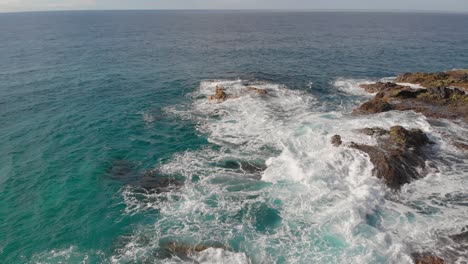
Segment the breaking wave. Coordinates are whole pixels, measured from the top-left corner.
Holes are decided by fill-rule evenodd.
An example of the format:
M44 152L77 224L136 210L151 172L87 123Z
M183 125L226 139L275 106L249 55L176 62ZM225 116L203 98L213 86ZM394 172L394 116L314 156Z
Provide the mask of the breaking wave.
M155 223L142 226L117 247L111 259L113 263L155 262L178 263L412 263L411 253L417 251L432 251L443 255L456 245L448 235L458 232L468 224L468 204L462 201L467 198L466 176L468 172L468 158L447 143L446 135L468 134L467 128L450 122L432 125L423 115L412 112L390 112L367 116L358 116L343 112L321 112L321 100L304 91L292 90L278 84L240 80L211 80L201 82L199 89L190 95L190 105L166 108L166 113L195 123L200 134L205 135L211 144L199 150L177 153L171 160L158 165L157 170L164 174L184 176L186 180L184 187L177 192L153 194L140 194L127 187L122 190L127 214L134 214L148 210L157 210L159 215ZM332 147L329 142L332 135L339 134L347 141L375 144L375 139L354 130L371 126L388 128L394 125L422 129L434 143L436 169L425 178L404 186L400 194L391 191L378 179L370 175L373 167L366 155L354 149ZM349 93L366 96L357 87L363 80L338 79L334 84L336 88ZM208 101L207 97L214 93L216 85L222 85L231 98L223 102ZM183 248L201 248L180 255L168 254L166 245L174 243ZM267 90L267 95L246 90L247 85ZM455 258L458 262L468 260L462 250Z

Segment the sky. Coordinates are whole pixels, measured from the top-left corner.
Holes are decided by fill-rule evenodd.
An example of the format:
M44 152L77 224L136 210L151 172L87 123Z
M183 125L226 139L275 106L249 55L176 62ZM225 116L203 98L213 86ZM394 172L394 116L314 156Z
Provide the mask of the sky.
M441 11L468 12L468 0L60 0L0 0L0 12L31 11L60 10L106 10L129 9L280 9L297 10L301 9L308 10L396 10Z

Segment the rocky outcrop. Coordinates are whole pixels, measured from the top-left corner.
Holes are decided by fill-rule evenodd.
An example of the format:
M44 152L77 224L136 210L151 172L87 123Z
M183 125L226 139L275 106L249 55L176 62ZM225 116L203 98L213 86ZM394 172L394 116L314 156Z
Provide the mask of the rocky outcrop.
M395 79L395 82L411 83L420 85L427 88L432 87L444 87L451 86L458 87L464 89L468 89L468 69L462 70L453 70L444 72L430 73L423 73L419 72L415 73L406 73L399 76Z
M259 88L254 87L252 86L248 86L247 89L247 91L252 92L256 92L258 94L266 94L268 93L267 90Z
M375 82L377 83L369 84L361 84L360 87L364 89L366 92L371 93L376 93L387 89L391 89L399 87L403 87L405 86L401 86L395 83L389 82L384 83L382 82Z
M417 264L443 264L445 263L443 259L435 255L429 255L425 254L427 255L415 255L414 258L414 263Z
M424 176L421 172L426 168L426 157L424 149L430 142L426 135L419 129L414 129L408 130L400 126L395 126L387 130L380 128L366 128L361 130L363 133L377 137L378 145L374 146L363 144L359 144L352 142L346 146L365 152L369 157L374 166L373 173L375 176L384 180L387 186L394 189L399 189L402 185ZM341 137L335 135L332 139L332 144L338 147L337 140L339 138L341 143Z
M161 247L166 250L170 252L174 255L184 258L188 256L192 255L195 253L201 252L208 249L209 248L220 248L228 251L232 251L232 249L223 245L219 243L199 244L188 244L180 242L176 242L173 241L166 243L162 243Z
M341 136L339 135L335 135L333 136L332 136L331 140L331 144L336 147L338 147L343 144L342 143Z
M224 87L217 85L216 87L215 94L208 97L209 100L211 101L224 102L227 98L227 93L226 95Z
M382 128L376 127L371 127L373 128L368 128L358 129L356 130L357 132L371 136L380 136L388 134L388 131Z
M394 86L387 85L384 89L380 90L374 98L369 101L364 103L358 108L353 111L356 113L377 113L395 110L403 111L410 110L421 113L428 117L433 118L461 119L468 122L468 95L463 91L457 88L440 87L436 87L425 89L412 89L408 87L398 85Z

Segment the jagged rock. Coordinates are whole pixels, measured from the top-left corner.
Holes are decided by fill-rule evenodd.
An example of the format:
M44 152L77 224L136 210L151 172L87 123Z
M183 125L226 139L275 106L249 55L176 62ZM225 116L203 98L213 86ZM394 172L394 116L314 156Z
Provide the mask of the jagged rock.
M248 86L250 87L247 87L247 91L252 91L257 93L258 94L266 94L268 93L267 90L258 88L252 86Z
M454 96L463 96L465 93L462 91L456 88L455 89L451 89L444 87L434 87L432 88L428 88L427 91L428 92L434 97L438 99L447 99ZM419 90L422 91L422 89Z
M422 256L415 256L414 259L415 264L444 264L444 260L441 258L437 256L433 255L424 255Z
M381 136L389 133L388 132L388 131L384 129L377 127L374 127L370 128L366 128L355 130L357 131L364 134L371 136Z
M463 228L462 232L458 234L452 235L450 237L452 240L458 243L468 243L468 225L467 227Z
M339 147L342 143L341 136L339 135L335 135L333 136L332 136L331 140L331 144L336 147Z
M393 106L384 99L384 95L386 95L382 92L379 92L373 99L369 101L362 104L359 108L354 110L354 112L363 113L376 113L385 112L393 110Z
M356 113L375 113L384 112L392 110L397 110L401 111L412 110L423 114L428 117L434 118L463 119L465 122L468 121L468 95L463 91L456 88L436 87L425 89L413 89L402 86L395 86L380 91L372 100L364 103L358 108L353 111Z
M462 142L458 141L452 141L452 144L457 148L468 153L468 144L466 144Z
M225 90L222 86L218 85L216 86L215 95L208 96L209 100L214 101L222 102L226 100L227 98L227 94L226 96Z
M162 248L167 250L176 255L184 258L191 255L195 253L201 252L209 248L220 248L228 251L232 251L232 249L223 245L219 243L201 244L194 244L196 245L187 244L179 242L174 242L172 241L161 245Z
M418 84L427 88L432 87L439 87L452 86L461 88L465 89L468 88L468 70L453 70L444 72L430 73L423 73L419 72L415 73L406 73L399 76L395 79L395 82L400 82Z
M418 149L425 145L429 143L428 137L419 129L415 129L407 130L401 126L394 126L389 129L390 140L394 143L404 148L414 148Z
M399 87L404 87L395 83L389 82L384 83L382 82L375 82L377 83L369 84L361 84L360 87L364 89L366 91L370 93L375 93L388 89Z
M426 135L419 129L414 129L408 130L400 126L393 126L388 131L380 128L367 128L362 130L364 133L377 136L378 146L373 146L351 142L348 146L355 149L359 150L368 154L370 159L374 166L373 173L376 177L383 179L389 188L398 189L403 185L410 182L414 179L421 178L420 169L426 167L426 160L423 148L430 142Z

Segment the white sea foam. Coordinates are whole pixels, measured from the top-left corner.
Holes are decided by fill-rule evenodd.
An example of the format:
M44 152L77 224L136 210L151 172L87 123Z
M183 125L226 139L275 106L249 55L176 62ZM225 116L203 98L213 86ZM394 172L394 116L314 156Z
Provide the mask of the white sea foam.
M203 251L192 257L199 263L202 264L249 264L250 262L246 255L242 253L234 253L226 250L220 249L210 248Z
M362 84L369 84L374 83L374 81L365 79L360 79L342 78L338 78L335 82L334 80L333 86L346 93L354 95L367 96L369 97L374 95L367 92L362 88L359 86Z
M281 85L266 83L247 83L241 80L214 80L202 82L198 90L191 94L192 104L186 108L167 108L166 112L195 121L199 131L205 134L213 145L200 150L178 153L168 162L161 164L158 169L163 173L187 176L186 186L178 194L137 197L130 188L122 190L127 206L127 213L132 214L146 210L159 210L160 216L154 225L143 227L111 258L114 263L145 259L161 247L161 241L178 241L183 244L196 245L213 241L227 247L233 247L233 251L211 248L189 258L202 263L272 263L282 260L286 263L412 263L410 253L414 250L436 250L429 241L438 241L441 232L448 234L467 224L467 206L446 200L447 194L468 193L464 183L468 171L467 158L447 144L445 134L466 133L466 128L450 123L437 126L431 125L423 115L412 112L389 112L368 116L352 116L342 112L323 113L314 110L321 106L318 100L306 92L291 90ZM357 133L355 129L372 126L387 128L397 124L409 128L420 128L435 142L437 170L432 171L429 176L405 186L400 194L391 193L381 181L371 175L372 165L366 155L354 149L332 147L328 140L335 134L340 134L345 142L351 141L372 144L376 143L372 137ZM221 103L207 101L207 96L214 93L216 85L223 85L231 99ZM358 82L341 80L335 83L339 89L353 91ZM246 84L268 90L267 96L245 91ZM248 164L266 163L266 169L262 172L250 169ZM175 257L158 261L180 263L186 260ZM254 180L253 174L260 174L262 181ZM438 206L432 204L434 199L441 202ZM435 206L436 213L430 211Z
M367 97L373 97L376 93L369 93L359 86L365 84L370 84L374 83L378 81L383 82L393 82L397 77L386 77L377 80L365 79L340 78L339 78L332 83L334 87L338 88L339 90L349 94L362 96ZM406 83L397 82L398 85L407 86L411 87L413 89L424 89L426 88L418 84Z
M69 248L63 249L56 249L33 255L29 263L33 264L65 263L78 263L82 264L93 263L106 263L105 254L101 251L81 251L75 246L70 246Z

